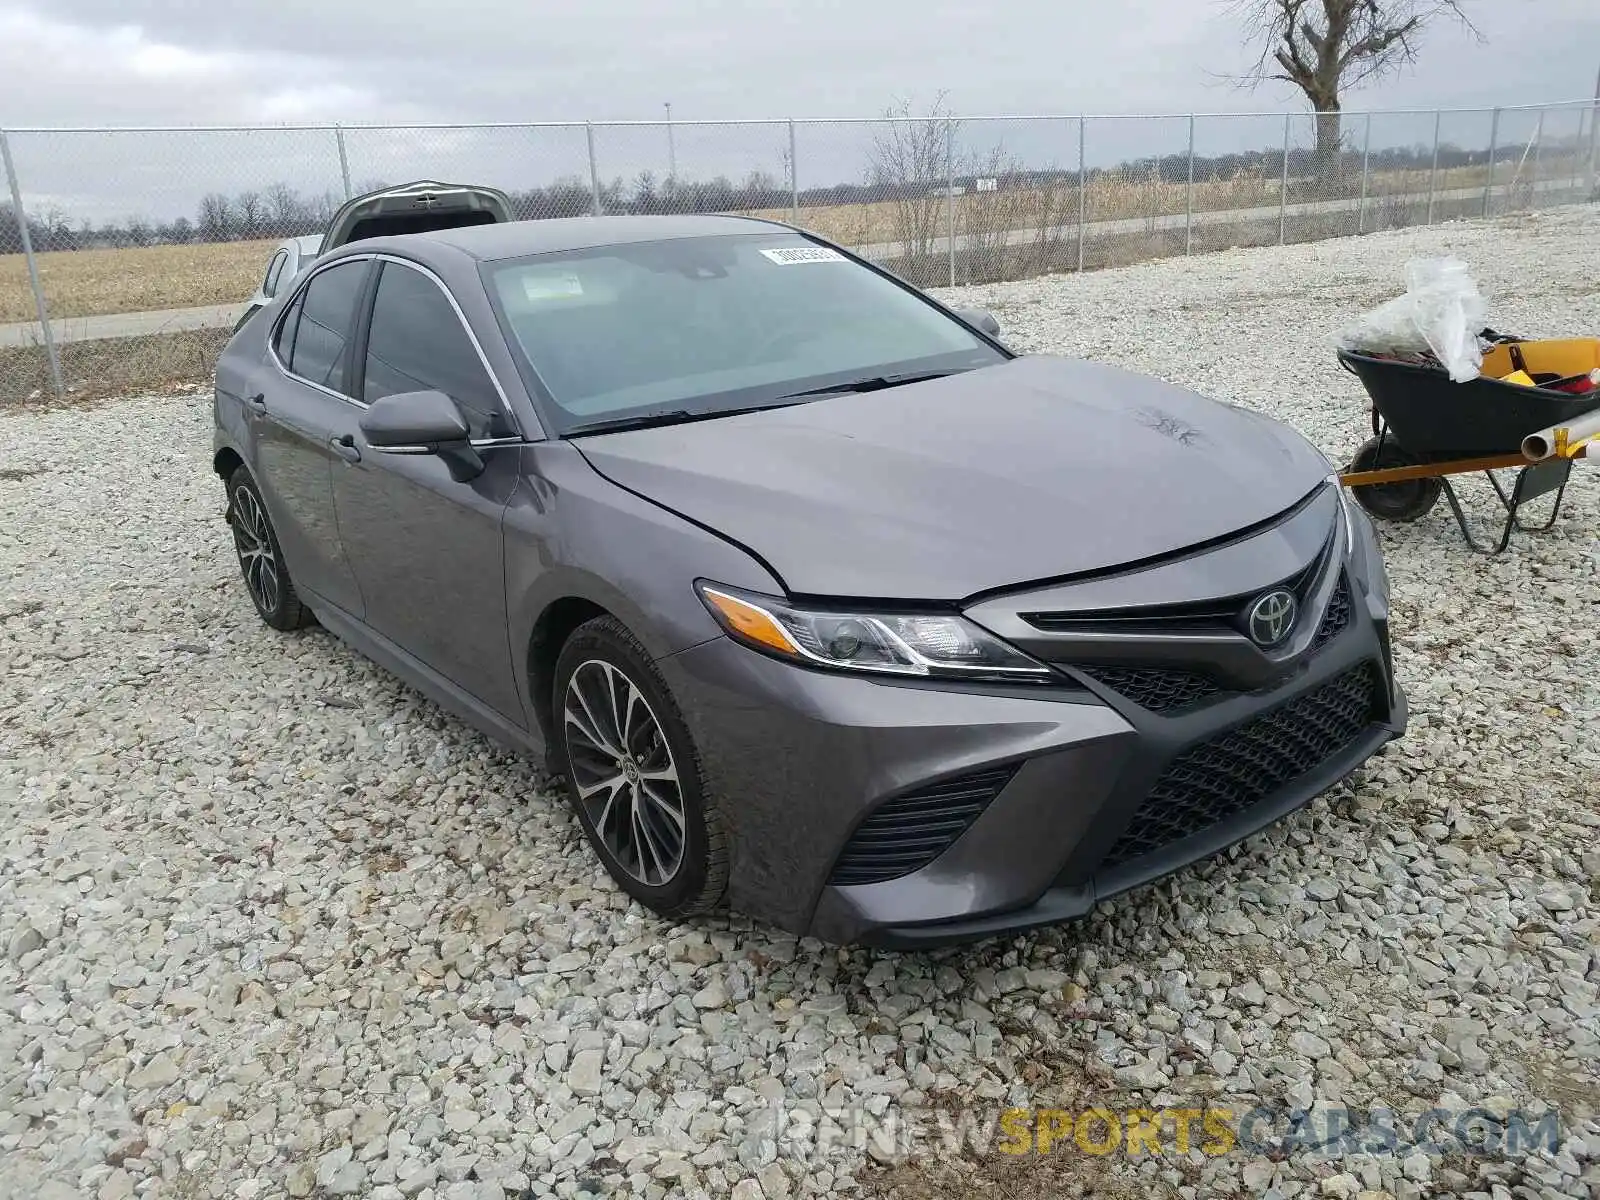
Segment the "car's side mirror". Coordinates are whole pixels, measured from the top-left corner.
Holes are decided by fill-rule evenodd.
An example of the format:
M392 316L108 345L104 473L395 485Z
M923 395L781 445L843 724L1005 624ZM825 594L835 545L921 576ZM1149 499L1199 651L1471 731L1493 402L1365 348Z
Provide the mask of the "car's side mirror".
M391 394L373 402L359 420L359 425L369 445L380 450L431 450L442 444L468 441L469 426L455 403L441 391L423 391Z
M992 337L999 337L1001 330L997 318L987 309L972 307L965 307L954 310L962 319Z
M389 395L373 402L359 420L359 426L369 446L383 453L437 455L448 464L453 479L464 483L483 471L483 460L470 443L470 427L455 402L442 392L429 390Z

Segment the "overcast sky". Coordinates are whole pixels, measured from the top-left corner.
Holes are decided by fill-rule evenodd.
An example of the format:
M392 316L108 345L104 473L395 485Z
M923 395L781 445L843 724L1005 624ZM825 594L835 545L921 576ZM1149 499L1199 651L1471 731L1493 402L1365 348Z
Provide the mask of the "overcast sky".
M561 6L457 0L408 6L377 0L0 0L0 128L154 125L658 120L670 100L674 119L875 116L900 99L920 113L944 90L949 109L959 115L1301 111L1305 103L1282 83L1245 91L1227 81L1252 63L1237 16L1220 0L1007 0L992 6L972 0L570 0ZM96 222L191 215L205 192L239 193L285 183L312 196L424 177L477 181L515 190L590 175L584 128L530 130L348 130L342 171L338 140L326 130L156 134L18 133L10 139L28 211ZM1590 96L1600 64L1600 0L1468 0L1485 40L1443 22L1429 32L1419 68L1346 98L1346 108L1514 105ZM596 128L594 136L599 177L627 184L644 172L693 179L788 178L785 125L673 128ZM967 166L999 151L1031 169L1077 165L1076 122L1016 121L963 124L956 159ZM864 179L874 130L861 125L800 125L794 141L801 189ZM1089 168L1184 152L1187 121L1091 122L1083 150ZM1282 119L1237 117L1196 124L1198 156L1281 146ZM1431 142L1433 118L1381 117L1370 130L1373 151ZM1476 151L1490 142L1487 114L1446 116L1440 140ZM1501 146L1533 144L1537 115L1508 113L1497 130ZM1542 129L1546 145L1579 139L1579 109L1556 112ZM1296 148L1313 144L1311 119L1297 118L1291 132Z
M1216 78L1249 65L1237 17L1215 0L1009 0L993 5L967 0L575 0L559 5L465 0L407 5L378 0L0 0L0 126L326 121L651 119L670 101L676 118L874 115L899 96L923 105L943 88L957 113L1150 112L1284 107L1295 99L1282 84L1244 93ZM1444 24L1432 30L1419 68L1352 97L1347 106L1510 104L1588 96L1600 64L1600 0L1468 0L1486 43Z

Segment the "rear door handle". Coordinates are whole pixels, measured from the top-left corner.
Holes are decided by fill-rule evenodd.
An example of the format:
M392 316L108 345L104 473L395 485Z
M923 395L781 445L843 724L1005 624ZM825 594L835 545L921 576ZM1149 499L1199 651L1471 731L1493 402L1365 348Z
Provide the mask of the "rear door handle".
M259 412L264 412L266 409L265 397L264 393L257 393L257 394L247 397L245 403L252 409Z
M332 436L328 442L334 453L348 463L355 463L361 461L361 453L355 442L353 435L345 434Z

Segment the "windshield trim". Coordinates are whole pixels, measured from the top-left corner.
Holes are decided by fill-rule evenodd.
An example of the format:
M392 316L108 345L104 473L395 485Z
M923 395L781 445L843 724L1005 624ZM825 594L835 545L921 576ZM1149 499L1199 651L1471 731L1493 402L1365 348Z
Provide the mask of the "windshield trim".
M564 439L567 430L599 418L602 414L573 414L558 402L526 352L501 303L495 281L495 272L515 266L557 261L616 248L617 244L598 242L593 245L484 260L478 264L481 283L492 314L514 364L549 436ZM952 308L889 271L843 247L794 227L751 220L752 231L708 233L701 235L644 239L618 244L648 246L688 240L749 239L790 236L842 254L854 264L874 273L952 322L998 356L998 364L1019 357L995 337L963 320ZM783 398L795 401L794 389L805 390L861 376L862 370L857 368L771 385L778 390L767 396L765 388L744 388L692 396L668 403L666 407L710 414L720 406L741 408ZM933 356L880 364L873 374L936 369ZM806 402L830 397L820 393L803 397Z

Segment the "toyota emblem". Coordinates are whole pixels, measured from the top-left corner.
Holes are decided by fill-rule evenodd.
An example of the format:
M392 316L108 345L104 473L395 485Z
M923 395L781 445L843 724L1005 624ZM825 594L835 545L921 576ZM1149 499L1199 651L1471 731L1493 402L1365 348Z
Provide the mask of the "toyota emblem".
M1248 611L1246 620L1249 636L1258 646L1269 647L1278 644L1293 630L1297 616L1298 603L1294 595L1286 590L1278 589L1266 593L1257 598Z

